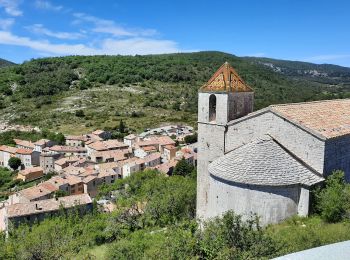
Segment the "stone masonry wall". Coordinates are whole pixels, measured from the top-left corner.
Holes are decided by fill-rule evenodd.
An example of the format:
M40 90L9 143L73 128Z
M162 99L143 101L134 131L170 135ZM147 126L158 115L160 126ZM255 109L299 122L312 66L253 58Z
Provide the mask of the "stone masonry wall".
M312 135L304 130L284 119L267 110L265 110L252 115L252 114L244 118L236 120L229 124L228 130L226 134L225 153L226 153L265 134L269 134L276 140L295 155L320 173L324 172L325 141L320 139L317 137Z
M325 174L328 175L334 170L343 170L345 173L346 182L350 182L350 136L344 136L339 138L331 139L326 141L325 158Z
M210 177L210 191L208 205L209 209L206 217L209 218L222 215L226 211L232 210L237 214L241 214L245 220L253 213L256 213L260 218L261 224L264 225L271 223L277 223L298 213L298 205L300 193L300 186L274 187L254 186L235 184L214 177Z

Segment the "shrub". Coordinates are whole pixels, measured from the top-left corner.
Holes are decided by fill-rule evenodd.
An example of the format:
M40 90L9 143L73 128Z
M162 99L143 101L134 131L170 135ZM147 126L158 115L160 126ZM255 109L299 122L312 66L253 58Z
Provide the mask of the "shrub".
M344 176L344 172L338 170L333 172L327 179L325 183L325 187L316 191L316 208L318 209L323 220L334 223L340 221L346 217L348 217L348 213L350 206L350 185L345 182Z
M75 112L75 116L80 117L84 117L85 115L84 111L82 110L78 110Z
M196 143L198 138L198 136L196 132L195 134L186 136L185 137L184 139L187 144L189 144Z
M188 163L183 157L177 164L174 169L173 174L174 175L187 176L191 174L194 169L194 167L193 165Z
M8 164L13 170L17 170L21 165L21 163L22 163L20 158L15 157L11 157L8 162Z

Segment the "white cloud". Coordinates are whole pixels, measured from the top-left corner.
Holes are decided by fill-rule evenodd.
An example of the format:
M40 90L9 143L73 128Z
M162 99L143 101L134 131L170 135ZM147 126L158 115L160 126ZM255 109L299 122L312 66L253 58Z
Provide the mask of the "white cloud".
M37 34L44 35L60 39L70 39L72 40L82 38L84 37L84 34L82 33L61 32L55 32L50 30L46 28L41 24L33 24L35 25L28 26L25 28L32 32Z
M15 20L11 18L5 19L1 19L0 17L0 28L1 30L5 30L5 31L7 30L14 24Z
M50 1L41 0L37 0L35 1L35 5L38 9L42 9L55 11L59 11L64 7L60 5L55 5L50 2Z
M74 54L85 55L90 55L99 54L97 50L86 46L83 44L53 44L48 41L39 41L33 40L27 37L22 37L14 35L10 32L0 31L0 44L11 45L26 47L42 52L49 53L52 55L70 55Z
M153 29L146 29L128 28L118 25L113 21L111 20L101 19L97 17L89 15L82 13L74 13L74 15L77 19L72 23L75 24L79 24L83 22L88 22L93 24L94 26L91 30L92 32L108 34L118 37L146 37L153 36L157 34L157 31Z
M0 31L0 44L9 45L13 45L31 48L31 49L36 50L42 53L47 53L51 55L115 55L119 54L124 55L148 54L172 53L181 51L177 46L177 42L166 40L161 40L141 38L134 38L121 40L111 39L105 39L100 42L98 47L90 47L83 44L54 44L47 41L41 41L35 40L25 37L18 36L6 31Z
M304 59L305 61L314 62L321 62L332 61L342 59L346 59L350 58L350 54L331 54L327 55L320 55L311 57Z
M161 40L141 38L130 38L132 39L119 40L111 39L107 39L103 41L101 50L107 54L122 54L126 55L145 54L154 54L169 53L173 53L180 52L176 42L168 40Z
M24 13L19 9L19 5L21 1L22 0L0 0L0 7L3 7L6 13L12 16L20 16Z

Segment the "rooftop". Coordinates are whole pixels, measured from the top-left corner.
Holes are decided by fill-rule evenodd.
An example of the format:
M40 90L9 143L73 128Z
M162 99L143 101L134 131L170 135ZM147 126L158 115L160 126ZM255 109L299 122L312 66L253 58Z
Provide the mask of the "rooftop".
M276 105L270 106L271 111L281 115L291 121L314 131L327 138L332 138L345 135L350 134L350 99L340 99L336 100L330 100L288 104Z
M29 200L33 200L50 194L54 191L59 189L51 183L49 185L48 183L50 182L45 182L45 185L44 183L38 184L40 185L35 186L19 191L19 192L21 195Z
M88 147L97 151L111 150L113 149L126 148L129 146L117 140L108 140L106 141L99 141L89 144Z
M279 186L301 184L308 186L315 184L324 180L321 175L296 158L278 143L268 136L264 137L251 142L236 149L215 160L209 165L208 170L212 175L221 179L238 183L254 185Z
M16 144L17 145L32 148L30 149L34 149L34 144L32 142L25 140L17 139L13 139Z
M66 138L66 140L72 140L83 141L85 140L84 136L80 135L77 136L73 135L68 135L64 138Z
M41 139L37 141L33 144L37 145L41 145L40 146L44 145L49 142L51 141L47 139Z
M60 146L56 145L49 148L50 151L61 152L86 152L86 148L81 147L65 146Z
M37 201L26 203L22 203L10 205L7 207L7 211L8 217L16 217L37 214L44 212L58 211L62 205L65 208L71 208L78 205L84 205L92 203L91 197L87 194L81 194L79 195L75 195L57 198L58 199L49 199Z
M207 83L202 86L200 90L204 92L209 91L214 92L212 91L223 92L251 92L253 91L240 77L233 67L227 62L225 62L214 74Z
M30 155L34 152L31 150L22 148L18 148L20 149L17 149L16 153L18 154L29 155Z
M24 176L29 174L32 173L37 172L41 172L43 171L42 167L33 167L31 168L27 168L23 170L19 171L19 174L24 175Z
M17 148L5 145L1 145L3 146L0 146L0 151L6 152L10 153L15 154L18 149Z

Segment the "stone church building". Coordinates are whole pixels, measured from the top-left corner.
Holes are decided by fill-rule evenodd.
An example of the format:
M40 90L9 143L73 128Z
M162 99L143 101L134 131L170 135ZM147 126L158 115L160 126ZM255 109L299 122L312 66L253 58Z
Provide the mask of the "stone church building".
M325 176L334 170L339 169L344 170L347 181L350 181L350 99L321 101L275 105L253 112L254 92L239 76L229 64L225 63L199 91L198 108L198 162L197 197L197 215L199 219L206 219L220 215L229 210L247 217L255 212L260 218L262 224L276 223L296 214L306 216L309 210L309 190L311 186L323 181Z

